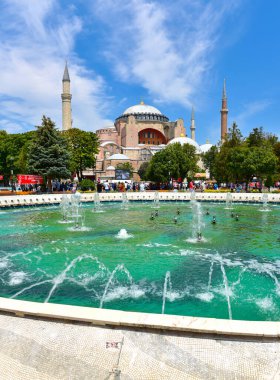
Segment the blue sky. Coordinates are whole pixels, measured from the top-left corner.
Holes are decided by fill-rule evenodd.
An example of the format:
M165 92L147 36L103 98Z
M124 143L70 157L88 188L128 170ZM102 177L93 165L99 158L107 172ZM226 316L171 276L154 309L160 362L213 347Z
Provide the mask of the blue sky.
M66 58L68 63L71 80L73 126L92 131L111 124L126 108L143 100L147 104L155 106L172 121L183 117L189 135L191 107L195 107L196 131L197 141L201 144L209 140L214 144L220 139L220 113L223 79L226 77L229 114L229 127L235 120L243 134L247 135L255 127L263 126L265 131L280 135L279 123L280 103L280 41L280 25L279 21L280 1L272 0L164 0L0 0L0 128L12 133L23 132L34 129L34 125L40 124L42 115L48 115L61 129L61 82Z

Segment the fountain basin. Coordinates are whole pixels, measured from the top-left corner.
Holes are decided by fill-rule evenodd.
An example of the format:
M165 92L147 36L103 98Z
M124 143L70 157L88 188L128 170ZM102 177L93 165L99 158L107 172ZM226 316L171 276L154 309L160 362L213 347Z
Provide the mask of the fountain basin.
M218 222L216 227L209 225L206 217L203 213L207 242L199 243L189 243L185 241L192 233L190 228L193 223L192 210L188 202L179 204L181 211L178 223L175 227L171 220L178 206L172 203L162 204L159 217L153 222L149 220L150 204L131 204L129 210L124 214L118 204L108 204L104 206L105 212L97 216L92 213L92 204L84 205L86 225L93 228L89 231L67 231L65 225L57 225L60 216L57 207L33 209L5 210L1 216L3 223L0 270L4 273L2 296L28 300L98 307L108 280L116 267L120 264L125 264L115 275L105 297L103 307L110 309L114 308L155 313L161 313L165 274L169 271L173 286L172 293L166 287L165 313L170 314L228 318L228 302L225 292L221 267L221 259L224 266L229 285L228 295L232 304L233 319L279 320L279 289L278 285L279 271L276 221L279 217L279 208L274 206L270 213L259 213L259 205L249 206L235 205L239 208L240 222L235 222L227 215L223 205L209 204L212 215L215 208ZM115 235L123 226L135 236L131 239L116 242ZM257 287L254 292L245 288L252 280ZM247 244L249 228L252 236L251 245ZM210 270L213 262L214 269L209 286ZM215 297L203 297L209 290ZM211 309L219 309L220 314L214 315ZM133 287L127 273L133 278ZM8 219L11 226L4 223ZM235 254L241 245L242 250ZM244 300L240 299L241 293Z

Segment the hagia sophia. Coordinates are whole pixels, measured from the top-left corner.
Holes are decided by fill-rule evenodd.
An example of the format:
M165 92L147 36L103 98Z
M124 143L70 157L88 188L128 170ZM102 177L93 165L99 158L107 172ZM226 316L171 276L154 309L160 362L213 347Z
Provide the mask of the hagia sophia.
M185 144L187 143L194 146L198 155L207 152L213 145L209 143L199 145L195 139L195 123L194 110L192 108L190 128L190 137L187 137L186 129L184 125L184 121L180 118L175 121L171 121L160 110L141 101L141 103L127 108L121 115L116 118L113 126L96 130L100 143L100 149L96 159L96 165L95 169L89 170L84 174L87 176L93 176L97 179L104 180L115 180L115 170L118 164L122 164L127 162L131 164L133 168L133 179L137 181L139 180L138 170L143 162L149 161L155 153L165 148L167 145L175 143ZM70 92L70 78L67 65L66 63L62 83L63 87L62 100L62 129L65 130L72 128L72 121L71 102L72 96ZM225 82L224 82L222 99L221 118L221 141L223 141L227 132L227 116L228 112ZM201 160L199 163L202 171L204 171Z

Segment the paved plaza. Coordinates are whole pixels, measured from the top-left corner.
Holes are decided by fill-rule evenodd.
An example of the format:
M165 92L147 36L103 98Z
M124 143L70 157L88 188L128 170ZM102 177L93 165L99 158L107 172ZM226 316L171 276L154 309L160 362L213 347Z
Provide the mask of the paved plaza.
M18 317L0 314L0 356L1 380L50 380L61 379L74 380L94 379L98 380L113 379L135 380L200 379L245 379L280 379L280 345L278 341L246 340L235 338L223 338L212 336L165 332L145 331L94 326L89 324L66 323ZM112 347L116 342L121 342L124 337L124 343L119 362L120 375L111 373L118 360L119 348Z

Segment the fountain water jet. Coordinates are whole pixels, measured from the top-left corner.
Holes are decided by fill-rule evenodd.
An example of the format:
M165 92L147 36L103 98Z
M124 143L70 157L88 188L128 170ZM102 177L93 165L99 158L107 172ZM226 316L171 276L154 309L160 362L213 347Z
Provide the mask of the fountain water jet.
M121 205L122 210L128 210L129 208L129 202L126 192L123 192L122 195L122 207Z
M60 208L62 214L63 222L65 223L69 222L69 220L71 213L71 204L70 200L66 194L63 194L61 199Z
M165 277L163 292L162 310L162 314L164 314L165 309L165 305L167 293L167 288L169 285L169 290L171 293L172 289L172 285L170 276L170 272L168 271L167 270Z
M101 209L102 206L101 205L99 194L100 193L96 192L94 194L94 212L99 213L104 212Z
M203 213L202 211L201 204L198 202L194 200L190 203L192 203L192 218L193 222L192 223L192 237L191 242L198 242L203 240L202 234L202 230L204 226L204 224L202 220Z
M74 225L74 229L81 229L83 226L84 222L83 217L83 213L81 207L81 197L80 193L76 193L71 195L71 206L72 218Z
M196 197L196 195L195 191L191 191L190 196L190 201L195 201Z
M155 190L154 197L154 203L152 207L153 208L158 209L160 208L159 201L159 193L156 191Z
M127 239L133 237L133 235L132 234L128 234L127 230L125 229L121 229L116 236L116 238L121 239Z
M261 200L262 204L262 208L259 210L262 211L266 212L271 211L269 207L268 206L268 194L266 193L265 192L262 196Z
M44 302L45 303L49 302L50 299L53 293L59 284L63 283L66 278L68 272L75 266L77 262L81 262L83 260L87 258L97 262L100 265L98 266L103 268L103 267L107 269L104 265L99 262L98 258L90 256L90 255L85 254L80 256L79 256L72 260L68 266L59 274L53 279L50 281L54 284L53 285L49 293Z
M225 209L230 209L234 208L232 206L232 195L229 191L226 195L226 205Z
M232 320L232 315L230 299L230 295L228 281L225 270L223 263L223 261L221 257L219 255L219 260L222 273L223 277L223 281L225 292L226 297L228 306L228 309L229 319Z
M213 268L214 264L214 260L212 258L211 263L210 269L209 271L209 275L208 284L207 291L209 292L210 290L212 279Z
M110 276L105 287L103 294L100 301L100 305L99 308L102 308L107 294L108 292L109 287L113 281L113 280L115 276L118 271L125 273L130 283L131 286L133 282L133 279L129 272L125 267L124 264L119 264L113 271Z

